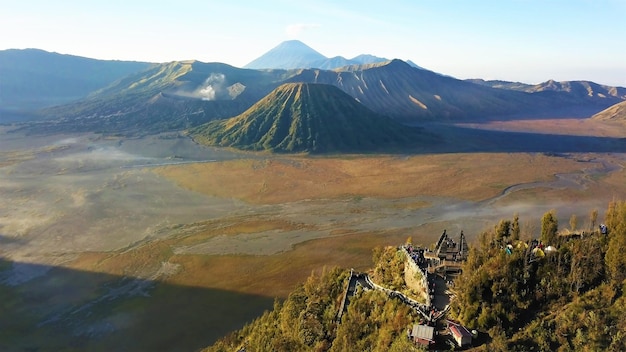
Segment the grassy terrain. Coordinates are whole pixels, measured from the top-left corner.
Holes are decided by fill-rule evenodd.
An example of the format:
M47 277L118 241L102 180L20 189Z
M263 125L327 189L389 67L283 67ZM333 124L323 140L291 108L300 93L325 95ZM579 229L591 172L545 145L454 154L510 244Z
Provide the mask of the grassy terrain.
M550 180L555 173L572 172L581 168L581 164L574 160L537 154L516 154L481 153L477 154L455 154L396 157L389 156L340 158L270 158L262 160L241 160L213 163L163 167L156 170L157 173L173 180L185 188L213 196L238 199L257 204L273 204L310 199L322 199L359 196L364 197L398 198L425 195L452 197L478 201L493 197L501 193L506 186L522 183Z
M364 152L408 148L425 145L428 141L432 142L435 139L416 128L408 128L382 115L375 113L338 88L328 84L314 84L293 83L281 85L239 116L230 119L211 122L194 128L190 132L194 139L200 143L219 146L230 146L246 150L267 150L292 153L303 152L316 153L349 152L353 151Z
M500 121L492 121L484 123L469 123L460 125L483 129L506 131L514 130L533 133L547 133L565 135L609 137L615 137L619 138L624 136L624 126L618 122L614 121L604 121L600 122L595 119L575 119L571 118L565 119L538 119L533 119L508 120Z

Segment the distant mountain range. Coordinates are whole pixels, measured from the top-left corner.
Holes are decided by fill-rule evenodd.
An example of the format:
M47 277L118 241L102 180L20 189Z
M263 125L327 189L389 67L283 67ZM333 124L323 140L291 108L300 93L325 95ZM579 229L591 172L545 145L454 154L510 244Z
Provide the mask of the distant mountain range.
M348 66L330 71L318 69L268 70L241 69L220 63L205 63L194 61L174 62L152 66L147 70L129 75L75 103L44 109L40 114L57 119L54 124L36 126L40 129L64 131L94 131L116 133L149 133L193 127L207 122L239 115L283 83L318 83L336 86L371 110L401 122L413 124L427 121L476 119L517 114L529 115L564 109L597 112L623 100L615 96L581 97L565 91L551 91L530 93L507 89L498 89L463 81L422 69L414 68L399 59L372 64Z
M269 51L247 66L266 66L272 69L237 68L227 64L185 61L156 64L96 60L32 50L0 51L0 71L3 75L0 105L0 123L30 118L19 107L49 106L81 97L78 101L37 110L37 117L55 120L26 127L35 132L93 131L106 133L143 134L192 128L209 122L239 116L262 99L278 99L278 94L269 94L284 83L312 83L337 87L358 103L351 108L365 107L378 115L387 116L399 123L414 124L431 121L451 121L480 120L493 117L504 118L574 114L578 116L590 116L626 99L625 87L609 87L586 81L559 82L549 81L539 85L507 82L478 80L464 81L416 67L400 60L389 60L363 54L347 61L340 57L328 59L299 41L288 41ZM315 68L315 66L335 66L331 62L344 66L329 69ZM337 97L325 91L313 96ZM280 69L279 66L299 68ZM278 145L268 149L279 150ZM309 145L302 150L312 150Z
M36 49L30 49L20 50L13 49L0 51L0 112L33 110L47 106L62 104L84 98L90 93L130 74L146 69L153 64L143 62L111 61L91 59L75 56L48 52Z
M298 40L289 40L281 43L258 58L244 66L244 68L253 69L294 69L309 68L332 69L349 65L357 65L385 61L389 60L370 55L360 55L351 59L347 59L341 56L328 58L305 44Z
M328 84L286 83L277 88L239 116L224 120L214 121L190 130L194 140L211 145L234 147L249 150L267 150L275 152L301 152L316 153L377 151L413 147L423 144L427 141L432 142L433 138L416 128L408 128L384 116L375 113L338 88Z
M422 69L417 69L400 60L393 60L374 64L343 67L332 71L311 69L301 70L293 76L286 79L286 82L300 82L323 83L337 86L366 106L376 112L390 116L400 121L411 123L430 120L448 120L474 118L484 118L489 116L514 114L520 112L533 113L577 104L581 102L565 93L548 96L542 93L532 94L510 90L496 89L467 82ZM610 98L611 102L605 102L608 106L619 98ZM592 104L586 100L584 104Z
M545 92L565 92L581 99L603 99L610 97L626 100L626 88L620 87L615 87L603 85L588 81L567 81L559 82L551 80L535 85L526 84L518 82L510 82L494 80L487 81L480 79L471 79L467 81L477 84L488 86L494 88L506 89L526 92L530 93Z
M255 69L316 69L331 70L346 66L367 64L385 62L389 61L389 59L366 54L359 55L351 59L347 59L341 56L337 56L329 58L325 56L298 40L289 40L281 43L258 58L244 66L244 68ZM417 68L422 68L411 62L406 62Z

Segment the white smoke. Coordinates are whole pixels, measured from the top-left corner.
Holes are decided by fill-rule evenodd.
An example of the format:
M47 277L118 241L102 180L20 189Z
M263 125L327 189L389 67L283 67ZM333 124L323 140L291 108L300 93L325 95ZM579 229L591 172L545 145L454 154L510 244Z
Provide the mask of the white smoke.
M201 99L206 101L210 101L219 99L229 95L228 91L228 87L225 87L226 77L223 73L211 73L203 82L203 83L196 88L192 90L189 89L190 87L174 90L167 93L170 94L182 97L197 99Z
M294 39L300 37L301 33L308 30L313 29L319 28L320 26L319 24L301 23L295 23L297 24L292 24L288 25L285 29L285 33L286 33L288 37Z
M212 73L204 82L200 87L195 90L193 95L204 100L210 101L216 99L216 95L219 94L224 87L225 79L225 75L221 73Z

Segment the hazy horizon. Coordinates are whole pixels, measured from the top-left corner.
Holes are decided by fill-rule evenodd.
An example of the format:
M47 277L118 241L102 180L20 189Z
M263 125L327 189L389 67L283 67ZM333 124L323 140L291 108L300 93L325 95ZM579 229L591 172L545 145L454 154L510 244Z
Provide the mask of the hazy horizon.
M626 86L626 47L619 45L626 32L626 4L624 0L520 1L428 2L396 1L390 4L356 1L293 2L277 0L261 3L246 1L234 3L222 1L189 1L174 7L171 2L157 1L110 2L98 1L83 2L71 0L61 3L34 0L26 3L14 2L4 4L0 19L0 50L34 48L60 53L98 59L154 62L158 63L183 60L198 60L204 62L220 62L242 67L285 40L298 39L327 57L342 56L348 59L363 53L393 59L409 60L427 69L461 79L475 78L505 80L534 84L553 79L557 81L586 80L613 86Z

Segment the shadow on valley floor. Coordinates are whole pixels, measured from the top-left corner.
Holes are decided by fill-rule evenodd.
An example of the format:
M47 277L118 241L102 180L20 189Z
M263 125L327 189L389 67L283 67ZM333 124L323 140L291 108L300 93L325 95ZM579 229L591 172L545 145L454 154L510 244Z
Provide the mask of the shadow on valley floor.
M428 147L423 151L433 153L464 153L487 152L530 152L553 153L626 153L626 136L622 138L549 134L486 130L457 126L450 124L435 124L421 125L427 131L439 136L443 141L439 144Z
M94 272L81 271L60 267L14 262L0 258L0 351L193 351L210 345L220 337L241 327L241 321L250 321L272 307L272 298L213 289L174 285L162 281L146 280ZM28 281L24 275L31 275Z
M0 234L0 246L4 246L12 244L23 244L25 241L22 240L18 237L7 236L1 233ZM2 229L2 225L0 223L0 230Z
M481 129L480 124L490 121L486 119L467 120L463 121L437 122L429 122L411 125L419 128L423 134L421 141L416 138L414 146L404 147L397 149L371 151L367 152L355 151L348 154L377 154L381 153L398 154L467 153L484 152L488 153L511 152L560 153L626 153L626 132L623 138L527 132ZM157 135L147 135L128 137L119 137L119 144L116 148L126 151L131 151L139 155L153 157L171 157L173 152L177 156L184 156L185 162L194 162L209 159L222 160L263 156L255 153L224 148L201 146L175 131L174 138L167 139ZM28 131L32 124L26 124L18 128L10 129L9 133L18 133L24 129ZM475 127L457 125L456 122L475 123ZM45 130L36 135L54 135L53 131ZM173 162L168 159L164 162L169 164ZM532 116L531 118L539 118L542 116Z

